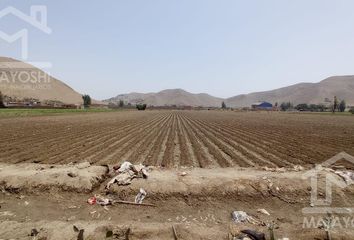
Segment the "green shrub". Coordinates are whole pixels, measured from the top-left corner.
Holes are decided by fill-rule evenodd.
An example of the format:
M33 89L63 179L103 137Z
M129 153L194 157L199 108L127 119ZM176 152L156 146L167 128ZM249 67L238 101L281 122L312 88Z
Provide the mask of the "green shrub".
M145 104L137 104L136 107L138 110L142 110L142 111L146 109L147 105Z

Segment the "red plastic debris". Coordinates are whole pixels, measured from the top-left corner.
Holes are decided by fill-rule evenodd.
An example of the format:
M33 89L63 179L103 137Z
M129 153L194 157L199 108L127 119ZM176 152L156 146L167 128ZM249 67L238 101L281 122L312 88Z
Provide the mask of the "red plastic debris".
M89 198L87 202L91 205L95 205L97 200L96 197L92 197L90 198Z

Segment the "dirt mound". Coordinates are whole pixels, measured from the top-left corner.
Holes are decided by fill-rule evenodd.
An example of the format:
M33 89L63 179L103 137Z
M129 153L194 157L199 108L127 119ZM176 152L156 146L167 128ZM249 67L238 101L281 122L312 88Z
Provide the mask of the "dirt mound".
M0 184L3 188L12 192L24 192L43 190L51 190L55 189L68 190L76 192L91 192L95 186L96 187L105 179L105 175L107 172L107 168L99 166L91 166L88 162L75 165L56 165L34 164L28 164L28 163L13 165L0 163Z
M84 239L138 239L174 239L172 226L174 226L179 239L230 239L230 235L236 235L245 229L251 229L268 234L267 224L274 222L278 227L275 232L277 238L302 239L324 239L326 233L316 225L308 227L304 224L304 208L310 208L311 187L306 170L300 171L293 169L252 169L244 168L192 169L180 171L172 170L152 169L147 179L134 179L129 186L114 186L108 193L104 188L106 181L89 193L77 191L78 187L87 186L87 180L91 181L106 173L106 167L67 166L23 164L12 166L1 165L1 181L13 182L15 177L19 177L16 182L28 181L17 188L18 192L10 192L5 189L1 192L0 227L1 238L32 239L31 232L36 234L37 239L77 239L79 231L83 229ZM133 201L140 188L144 188L147 193L144 203L152 203L157 207L118 204L118 203L104 207L97 204L91 205L87 203L87 199L97 193L112 199L122 199L126 201ZM340 204L353 205L354 186L349 186L344 189L339 188L333 189L332 195L333 199L331 207L345 207ZM230 213L237 210L245 211L255 222L234 223ZM332 229L333 239L352 239L354 235L353 229ZM319 175L319 195L323 197L326 192L323 184L326 180L325 175ZM327 171L322 174L328 174L339 181L345 181L331 171ZM70 178L76 179L79 183L72 186ZM327 214L316 214L316 218L324 218ZM54 178L55 174L59 174L59 183ZM69 172L77 175L77 177L67 176ZM269 215L258 210L265 208ZM46 191L36 187L41 185ZM129 238L122 236L128 232ZM66 184L67 188L57 187ZM88 190L93 186L88 184Z

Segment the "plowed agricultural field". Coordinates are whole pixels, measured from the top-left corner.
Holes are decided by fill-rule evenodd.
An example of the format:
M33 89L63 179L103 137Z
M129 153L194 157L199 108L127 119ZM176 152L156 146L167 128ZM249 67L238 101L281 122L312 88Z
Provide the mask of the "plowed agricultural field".
M354 155L354 117L310 114L266 113L251 112L247 113L212 111L124 111L120 112L80 114L74 115L32 117L0 119L0 162L18 163L22 162L61 163L88 161L94 164L116 164L126 160L135 163L141 162L150 165L170 167L191 166L199 167L266 166L272 167L281 166L303 165L321 162L342 151Z

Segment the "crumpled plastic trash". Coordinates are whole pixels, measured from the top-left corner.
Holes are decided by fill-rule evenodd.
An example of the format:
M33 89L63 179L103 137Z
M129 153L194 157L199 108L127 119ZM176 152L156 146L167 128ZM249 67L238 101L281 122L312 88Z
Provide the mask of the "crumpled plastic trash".
M232 215L232 220L236 223L241 223L248 222L252 224L256 224L256 222L253 217L249 216L246 212L242 211L233 211L231 215Z
M140 191L139 192L135 198L135 203L141 204L146 196L147 194L145 190L141 188L140 187Z
M132 169L133 166L134 165L129 162L125 161L125 163L124 161L116 171L118 173L122 173L127 171L131 169Z
M110 204L112 204L112 200L107 198L105 198L100 195L96 195L95 198L96 196L96 203L102 206L112 205Z
M242 222L246 222L248 217L247 213L243 211L233 211L232 214L232 218L234 222L238 223Z
M91 205L95 205L96 203L96 197L90 197L87 202Z
M89 198L87 202L91 205L99 204L99 205L103 206L110 205L112 204L112 200L111 200L107 198L105 198L100 195L96 195L94 196L90 198Z
M347 185L352 184L354 183L354 172L348 171L341 171L337 170L339 171L335 171L335 175L336 174L342 178L346 183Z
M119 167L115 165L114 169L117 174L117 175L110 180L106 185L106 189L109 189L112 184L116 183L119 185L129 185L134 178L147 178L148 176L147 168L143 165L142 164L134 165L129 162L123 162Z

